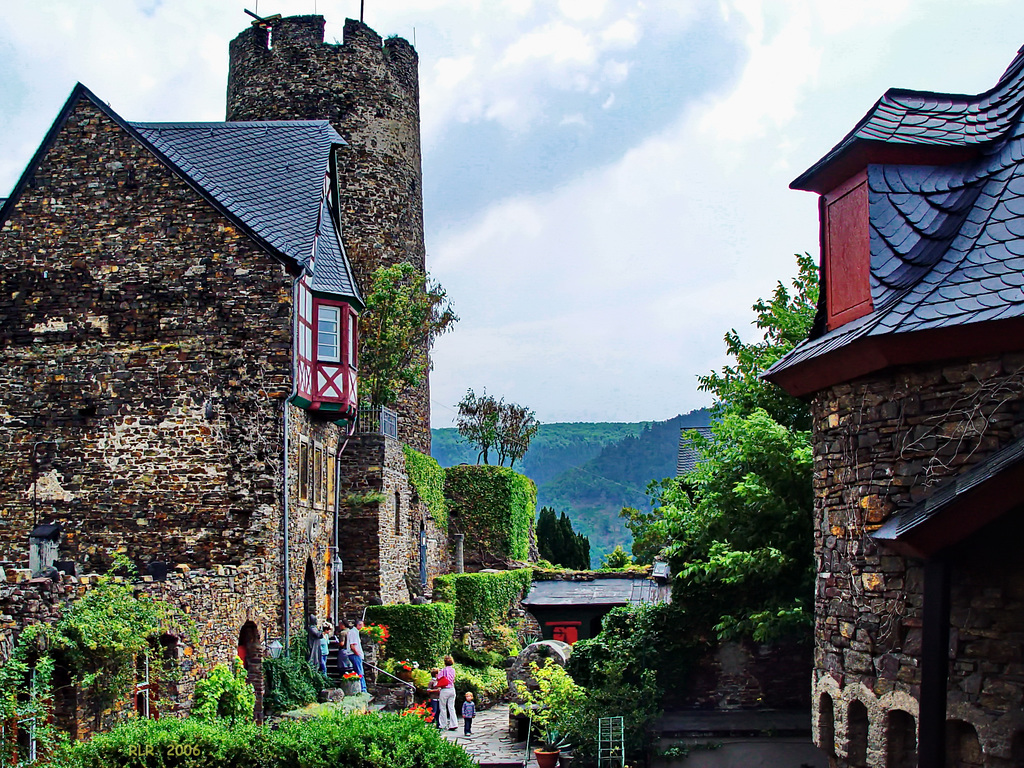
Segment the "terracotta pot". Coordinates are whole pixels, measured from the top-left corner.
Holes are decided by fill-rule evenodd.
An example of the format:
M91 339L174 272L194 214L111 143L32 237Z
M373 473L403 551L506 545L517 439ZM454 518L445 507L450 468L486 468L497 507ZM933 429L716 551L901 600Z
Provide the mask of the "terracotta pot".
M559 751L545 751L538 749L534 751L534 753L538 764L538 768L556 768L559 757Z
M405 670L401 668L397 670L396 675L399 679L407 682L411 682L413 678L411 670Z

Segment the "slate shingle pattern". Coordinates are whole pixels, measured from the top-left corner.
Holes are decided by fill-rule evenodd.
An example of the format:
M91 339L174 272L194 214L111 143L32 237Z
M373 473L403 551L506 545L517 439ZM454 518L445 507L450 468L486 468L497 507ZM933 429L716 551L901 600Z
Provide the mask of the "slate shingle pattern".
M979 95L948 94L900 89L889 89L849 134L826 155L794 182L795 187L859 142L866 141L915 145L948 146L979 145L1002 138L1020 116L1024 91L1024 47L994 87Z
M710 439L712 435L711 427L693 427L681 429L677 455L677 476L683 476L696 468L700 461L699 455L692 446L692 440L688 436L689 431L698 431L705 439Z
M160 151L189 178L279 252L310 268L315 253L314 285L319 280L320 290L358 298L359 294L333 224L322 203L323 182L332 147L346 143L327 121L271 121L261 122L191 123L129 123L138 133Z
M977 160L950 166L876 165L868 166L872 312L866 316L803 343L771 369L775 373L865 337L921 331L1024 316L1024 128L1020 119L1024 98L1024 56L1019 55L999 86L973 105L994 115L987 125L1005 131ZM964 112L951 111L949 136L964 136ZM929 123L921 136L939 136L940 129ZM919 94L918 102L926 101L936 109L930 94ZM986 136L992 141L994 129ZM896 133L897 142L905 135Z

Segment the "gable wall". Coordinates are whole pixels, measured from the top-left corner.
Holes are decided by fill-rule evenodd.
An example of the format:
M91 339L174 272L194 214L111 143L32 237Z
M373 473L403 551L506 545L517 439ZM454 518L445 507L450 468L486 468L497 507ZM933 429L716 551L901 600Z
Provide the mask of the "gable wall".
M0 232L0 559L27 562L26 536L34 520L59 519L66 528L60 557L77 561L84 570L103 569L109 552L121 548L141 563L157 560L201 566L275 555L279 539L281 404L290 387L291 283L283 268L85 98L76 107ZM35 441L60 441L60 446L42 445L34 514L31 452Z
M814 693L815 742L840 756L837 765L847 765L846 755L857 752L849 737L848 707L856 699L868 708L867 765L885 765L887 712L897 708L917 717L920 677L923 576L922 561L901 557L876 544L869 535L894 513L928 496L936 487L1024 434L1024 355L1015 354L937 366L890 371L818 392L812 403L814 426L815 547L817 563ZM951 616L953 626L948 700L950 713L979 724L996 722L1006 711L1019 711L1024 688L1018 673L1024 666L1024 637L1013 622L998 618L1006 609L1020 607L1022 567L1003 575L1002 583L991 580L967 557L953 566ZM1001 754L1009 742L992 731L989 754ZM822 720L822 693L834 703L834 716ZM834 722L834 744L823 743L824 722Z

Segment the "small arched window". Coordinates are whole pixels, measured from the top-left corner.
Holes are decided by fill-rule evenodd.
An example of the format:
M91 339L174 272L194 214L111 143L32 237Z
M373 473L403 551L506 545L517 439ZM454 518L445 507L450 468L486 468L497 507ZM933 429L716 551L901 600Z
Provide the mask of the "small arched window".
M914 768L917 764L917 751L916 726L914 717L908 713L901 710L893 710L888 713L886 732L886 768Z
M819 700L818 723L818 745L828 756L836 756L835 745L834 712L833 700L828 693L822 693Z
M847 753L849 765L860 768L867 766L867 747L869 723L867 711L865 705L858 700L854 700L849 706L848 715L848 740Z
M394 522L394 534L398 537L401 533L402 526L401 511L401 499L400 492L396 489L394 496L394 509L395 513Z

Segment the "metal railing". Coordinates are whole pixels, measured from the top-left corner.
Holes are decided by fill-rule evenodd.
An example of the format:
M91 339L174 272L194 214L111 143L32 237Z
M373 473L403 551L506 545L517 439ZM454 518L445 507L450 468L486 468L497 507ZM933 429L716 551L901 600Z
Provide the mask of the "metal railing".
M410 682L403 680L373 664L365 661L365 658L363 662L364 667L367 667L385 675L407 686L415 691L416 685Z
M361 407L358 412L356 432L361 433L382 434L397 439L398 435L398 417L395 412L385 407L381 406L371 408Z

